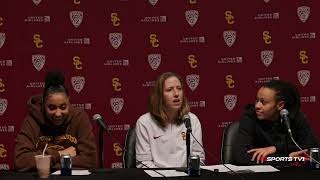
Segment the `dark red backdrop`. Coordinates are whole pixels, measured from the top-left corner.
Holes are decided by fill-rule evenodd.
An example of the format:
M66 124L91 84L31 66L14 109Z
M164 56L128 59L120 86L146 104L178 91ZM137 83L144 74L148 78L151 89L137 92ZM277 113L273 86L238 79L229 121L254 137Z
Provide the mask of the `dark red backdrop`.
M186 93L193 111L200 119L203 127L204 147L218 157L222 132L225 126L239 117L245 104L254 102L256 90L262 83L271 79L280 79L290 81L298 87L301 93L302 108L309 118L312 126L319 136L320 130L318 121L319 115L319 67L319 34L320 5L318 1L293 0L289 1L259 0L247 2L231 0L218 1L208 0L186 0L182 1L158 0L116 0L112 1L98 0L92 1L76 0L60 1L38 0L28 1L0 1L0 8L0 169L13 169L12 161L15 137L26 114L26 101L32 95L42 93L44 75L49 70L55 68L63 69L66 75L66 85L70 89L73 105L86 110L90 116L96 113L102 114L113 134L121 142L113 144L109 138L105 138L106 160L106 167L122 167L122 147L127 127L134 125L138 117L146 111L146 102L150 87L157 76L166 71L173 71L179 73L187 83ZM217 159L207 156L207 164L218 163ZM98 128L93 124L96 137Z

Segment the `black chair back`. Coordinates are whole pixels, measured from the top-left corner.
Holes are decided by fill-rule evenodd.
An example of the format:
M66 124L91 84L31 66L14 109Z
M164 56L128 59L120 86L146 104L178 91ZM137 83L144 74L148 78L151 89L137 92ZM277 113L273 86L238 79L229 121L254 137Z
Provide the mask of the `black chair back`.
M125 142L125 144L123 156L123 164L124 168L136 168L136 151L135 153L136 136L135 127L131 127L127 132Z
M238 134L239 125L239 121L235 121L227 126L224 130L223 135L221 147L221 163L224 164L229 164L233 162L232 154L233 154L232 150L233 150L232 146L233 146L237 138Z

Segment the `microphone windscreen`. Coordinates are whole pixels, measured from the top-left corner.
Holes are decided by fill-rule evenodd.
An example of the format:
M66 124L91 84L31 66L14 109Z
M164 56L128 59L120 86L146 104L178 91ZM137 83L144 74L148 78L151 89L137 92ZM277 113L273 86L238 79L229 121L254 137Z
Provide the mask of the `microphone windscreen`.
M94 114L93 117L94 122L95 121L99 119L102 119L102 116L99 114Z
M281 117L286 116L290 115L289 114L288 110L286 109L282 109L280 112Z

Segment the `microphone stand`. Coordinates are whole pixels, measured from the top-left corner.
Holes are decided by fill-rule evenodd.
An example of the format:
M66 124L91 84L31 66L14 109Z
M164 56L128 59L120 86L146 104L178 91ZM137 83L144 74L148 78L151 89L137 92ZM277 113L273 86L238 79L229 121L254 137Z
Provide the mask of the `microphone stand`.
M186 135L186 141L187 155L187 162L186 160L187 164L187 171L189 167L189 163L190 149L190 138L191 128L187 128Z
M104 130L100 125L99 132L99 149L100 159L99 166L100 168L104 168L104 144L103 139L104 141L103 136Z

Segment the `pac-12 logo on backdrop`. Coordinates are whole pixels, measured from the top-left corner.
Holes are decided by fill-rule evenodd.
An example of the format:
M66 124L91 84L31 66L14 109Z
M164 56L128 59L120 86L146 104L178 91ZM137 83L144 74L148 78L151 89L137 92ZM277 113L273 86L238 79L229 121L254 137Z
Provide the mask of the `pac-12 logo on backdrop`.
M148 57L148 62L150 66L153 70L157 70L161 62L161 54L149 54Z
M111 98L110 101L111 107L113 111L117 114L119 114L121 111L124 105L124 99L122 98Z
M71 78L71 82L74 89L77 93L80 93L84 86L85 82L85 78L81 76L75 76Z
M6 34L4 33L0 33L0 47L1 49L4 44L6 39Z
M237 102L237 95L225 95L224 98L224 103L226 107L229 111L232 111L234 108Z
M155 6L158 1L159 0L149 0L149 3L153 6Z
M118 49L122 42L122 37L123 39L122 33L109 33L109 40L111 44L114 49Z
M265 51L261 51L261 60L266 67L267 67L272 63L274 54L274 51L270 50L263 50Z
M42 0L32 0L35 5L39 5L40 4Z
M0 98L0 114L1 116L5 113L8 103L7 99L4 99Z
M233 45L236 39L236 31L230 30L226 31L224 31L223 34L224 40L226 44L230 47Z
M196 74L189 74L191 75L187 75L186 78L187 84L189 88L193 91L196 89L199 84L200 78L200 76Z
M196 10L187 10L189 11L185 11L185 16L188 23L192 28L196 23L198 19L199 15L199 12Z
M308 82L310 78L310 71L308 70L301 70L297 72L298 79L300 83L302 86L306 86L306 85Z
M76 28L80 26L83 20L83 12L81 11L70 11L69 16L72 23Z
M46 56L41 54L34 54L36 55L32 55L32 61L33 65L37 71L40 71L43 67L45 63L46 59Z
M310 14L310 7L306 6L301 6L297 8L297 14L299 18L301 21L301 22L305 23L308 19Z

